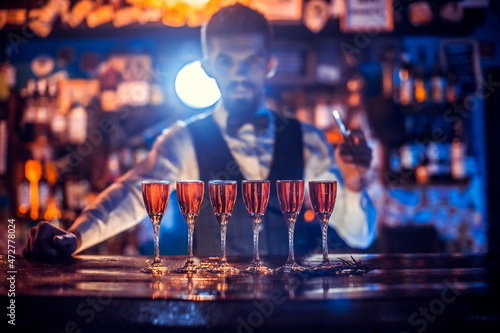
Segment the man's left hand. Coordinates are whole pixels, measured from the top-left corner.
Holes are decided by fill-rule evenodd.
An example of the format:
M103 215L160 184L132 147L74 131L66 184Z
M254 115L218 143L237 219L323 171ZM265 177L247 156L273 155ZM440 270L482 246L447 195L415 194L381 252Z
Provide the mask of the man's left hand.
M338 146L335 153L337 163L343 175L347 187L353 191L359 191L363 188L362 181L363 177L369 169L372 158L372 150L367 144L366 139L362 131L358 129L349 130L348 136L349 144L343 143Z

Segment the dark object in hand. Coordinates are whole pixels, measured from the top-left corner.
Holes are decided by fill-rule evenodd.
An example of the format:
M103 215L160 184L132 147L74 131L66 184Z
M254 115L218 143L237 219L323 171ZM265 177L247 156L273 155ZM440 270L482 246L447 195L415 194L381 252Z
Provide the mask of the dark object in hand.
M354 130L350 130L347 138L347 142L339 145L339 151L340 155L344 162L348 163L352 163L360 167L369 168L371 163L372 155L372 150L367 144L366 139L362 131L357 129L352 129Z

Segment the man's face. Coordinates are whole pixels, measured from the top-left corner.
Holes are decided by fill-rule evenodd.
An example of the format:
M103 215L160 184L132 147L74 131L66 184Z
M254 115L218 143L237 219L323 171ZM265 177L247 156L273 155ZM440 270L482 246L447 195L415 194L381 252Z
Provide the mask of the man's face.
M219 37L212 37L208 42L206 58L204 62L204 67L208 74L215 79L221 92L223 103L230 115L243 118L253 115L263 101L264 91L264 86L266 79L270 57L265 45L265 40L262 35L249 33L240 35Z

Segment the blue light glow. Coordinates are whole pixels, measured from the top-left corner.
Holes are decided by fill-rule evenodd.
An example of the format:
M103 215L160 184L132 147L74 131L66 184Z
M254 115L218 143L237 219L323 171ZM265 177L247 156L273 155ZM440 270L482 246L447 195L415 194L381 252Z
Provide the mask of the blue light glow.
M197 109L205 108L214 104L221 96L220 91L214 79L210 78L205 72L202 67L200 61L194 61L184 66L179 72L175 80L175 89L176 93L180 99L186 106Z

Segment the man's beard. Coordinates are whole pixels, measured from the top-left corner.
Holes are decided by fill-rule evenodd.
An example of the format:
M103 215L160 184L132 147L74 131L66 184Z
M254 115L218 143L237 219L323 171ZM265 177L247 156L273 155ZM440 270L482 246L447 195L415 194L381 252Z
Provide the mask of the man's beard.
M249 122L260 106L261 100L261 95L254 95L252 99L244 98L228 98L224 99L224 106L228 113L228 126L231 125L241 126L243 124ZM255 91L255 88L249 83L244 82L243 84ZM229 90L235 89L236 82L229 87Z

